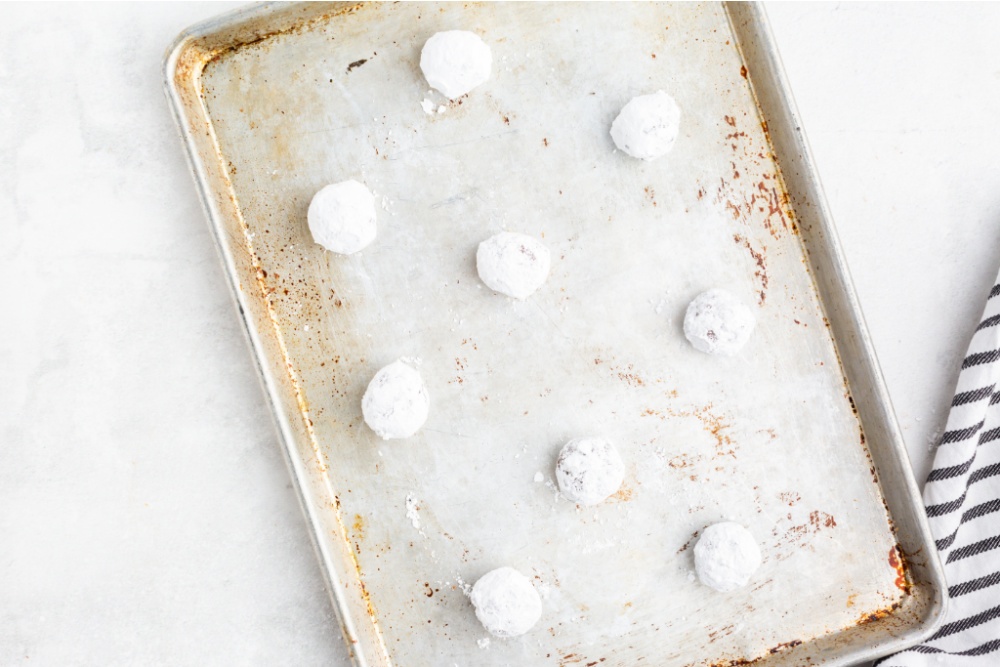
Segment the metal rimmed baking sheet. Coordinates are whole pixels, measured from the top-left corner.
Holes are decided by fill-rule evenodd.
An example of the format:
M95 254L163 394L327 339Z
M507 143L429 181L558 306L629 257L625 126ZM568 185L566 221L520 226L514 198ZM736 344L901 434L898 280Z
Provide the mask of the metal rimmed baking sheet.
M356 660L361 665L648 664L846 664L917 641L932 629L943 607L941 577L906 458L763 17L755 5L579 4L404 4L263 6L209 22L183 34L167 59L167 85L274 410L320 558ZM382 443L362 423L359 397L376 369L400 356L418 357L432 396L432 414L424 430L410 441ZM335 257L312 244L304 219L309 198L324 183L360 179L378 194L379 239L358 256ZM526 637L486 646L461 585L504 563L533 575L546 607L540 624ZM599 432L615 439L630 468L622 492L596 509L581 510L558 498L551 487L553 457L563 441L582 432ZM504 227L542 236L554 254L548 284L527 302L511 302L480 287L473 263L475 244ZM711 594L691 578L691 539L703 526L726 517L748 525L762 546L766 561L750 588L725 596ZM420 45L435 31L458 26L481 33L495 55L493 78L466 98L449 103L428 91L417 66ZM684 307L695 293L722 285L753 305L759 324L751 344L735 359L709 358L690 349L679 330ZM683 130L674 153L660 162L640 163L615 152L606 128L629 97L659 89L669 90L683 108ZM421 104L426 97L445 110L427 115Z

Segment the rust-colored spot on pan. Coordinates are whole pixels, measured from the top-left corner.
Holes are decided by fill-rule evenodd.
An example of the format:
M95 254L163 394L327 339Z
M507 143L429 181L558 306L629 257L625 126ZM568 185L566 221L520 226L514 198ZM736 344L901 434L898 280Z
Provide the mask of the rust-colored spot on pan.
M781 643L769 649L765 654L753 659L742 658L713 663L708 667L741 667L761 664L768 656L792 649L802 644L801 640L796 639Z
M700 531L695 531L692 536L684 545L680 547L676 553L678 554L682 553L688 549L695 541L699 535Z
M802 641L798 640L794 640L782 643L768 650L770 654L775 654L783 651L789 649L793 648L802 644Z
M626 502L632 500L634 494L634 490L630 487L622 485L616 493L611 496L614 498Z
M875 611L873 612L864 614L855 621L855 625L860 626L879 621L892 615L901 605L898 601L889 606Z
M364 521L363 517L359 514L355 514L354 521L352 526L355 536L358 540L364 540L364 529L365 531Z
M762 246L760 250L755 249L748 238L746 238L739 234L733 234L733 241L741 245L746 248L757 267L754 274L760 284L761 289L758 292L758 301L759 305L763 306L766 300L766 293L769 281L766 264L766 246Z
M906 577L906 566L904 557L902 552L897 545L889 550L888 559L889 565L894 568L897 574L894 582L897 588L904 592L909 592L910 585Z
M369 58L363 58L358 60L351 62L347 67L346 71L349 73L353 70L367 63Z

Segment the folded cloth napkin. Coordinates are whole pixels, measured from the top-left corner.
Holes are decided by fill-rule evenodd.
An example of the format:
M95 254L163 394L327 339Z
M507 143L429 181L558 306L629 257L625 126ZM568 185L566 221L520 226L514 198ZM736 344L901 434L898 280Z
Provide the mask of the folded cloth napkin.
M964 359L946 427L935 452L933 469L928 477L923 494L931 529L943 563L951 597L944 625L925 643L876 662L882 667L973 666L1000 665L1000 610L1000 279L997 284L992 288L981 320Z

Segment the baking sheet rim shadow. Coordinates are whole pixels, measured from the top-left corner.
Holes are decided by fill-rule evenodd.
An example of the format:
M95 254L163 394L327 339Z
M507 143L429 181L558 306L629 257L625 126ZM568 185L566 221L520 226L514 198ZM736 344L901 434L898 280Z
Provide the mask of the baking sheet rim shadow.
M862 426L872 461L906 566L907 595L899 607L858 619L857 624L802 643L789 642L754 660L753 664L773 666L810 664L847 665L892 653L927 640L941 624L947 602L944 575L900 433L798 115L763 8L758 3L723 3L795 216L806 254ZM248 7L199 23L181 34L167 52L163 69L165 88L210 225L280 434L282 447L349 650L358 666L390 664L377 625L377 616L358 576L348 565L357 563L335 503L323 503L308 492L311 485L322 484L335 496L322 464L310 466L302 443L310 442L309 424L303 422L294 399L302 400L293 374L277 372L265 361L276 351L283 354L273 332L256 324L270 321L262 299L252 298L247 292L259 286L255 258L231 230L242 225L235 196L203 102L199 79L206 65L221 54L281 34L303 29L311 23L358 7L351 3L311 4L267 4Z

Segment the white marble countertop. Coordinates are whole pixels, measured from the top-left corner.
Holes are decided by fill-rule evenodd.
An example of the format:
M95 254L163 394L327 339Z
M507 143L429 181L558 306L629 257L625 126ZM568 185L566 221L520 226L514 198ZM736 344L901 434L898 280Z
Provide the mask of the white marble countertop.
M0 276L8 303L0 325L0 665L348 664L247 347L161 90L160 65L165 48L182 28L228 7L204 4L0 6ZM958 366L1000 261L1000 52L994 47L1000 5L767 4L771 18L918 478L927 474L929 448L943 424Z

